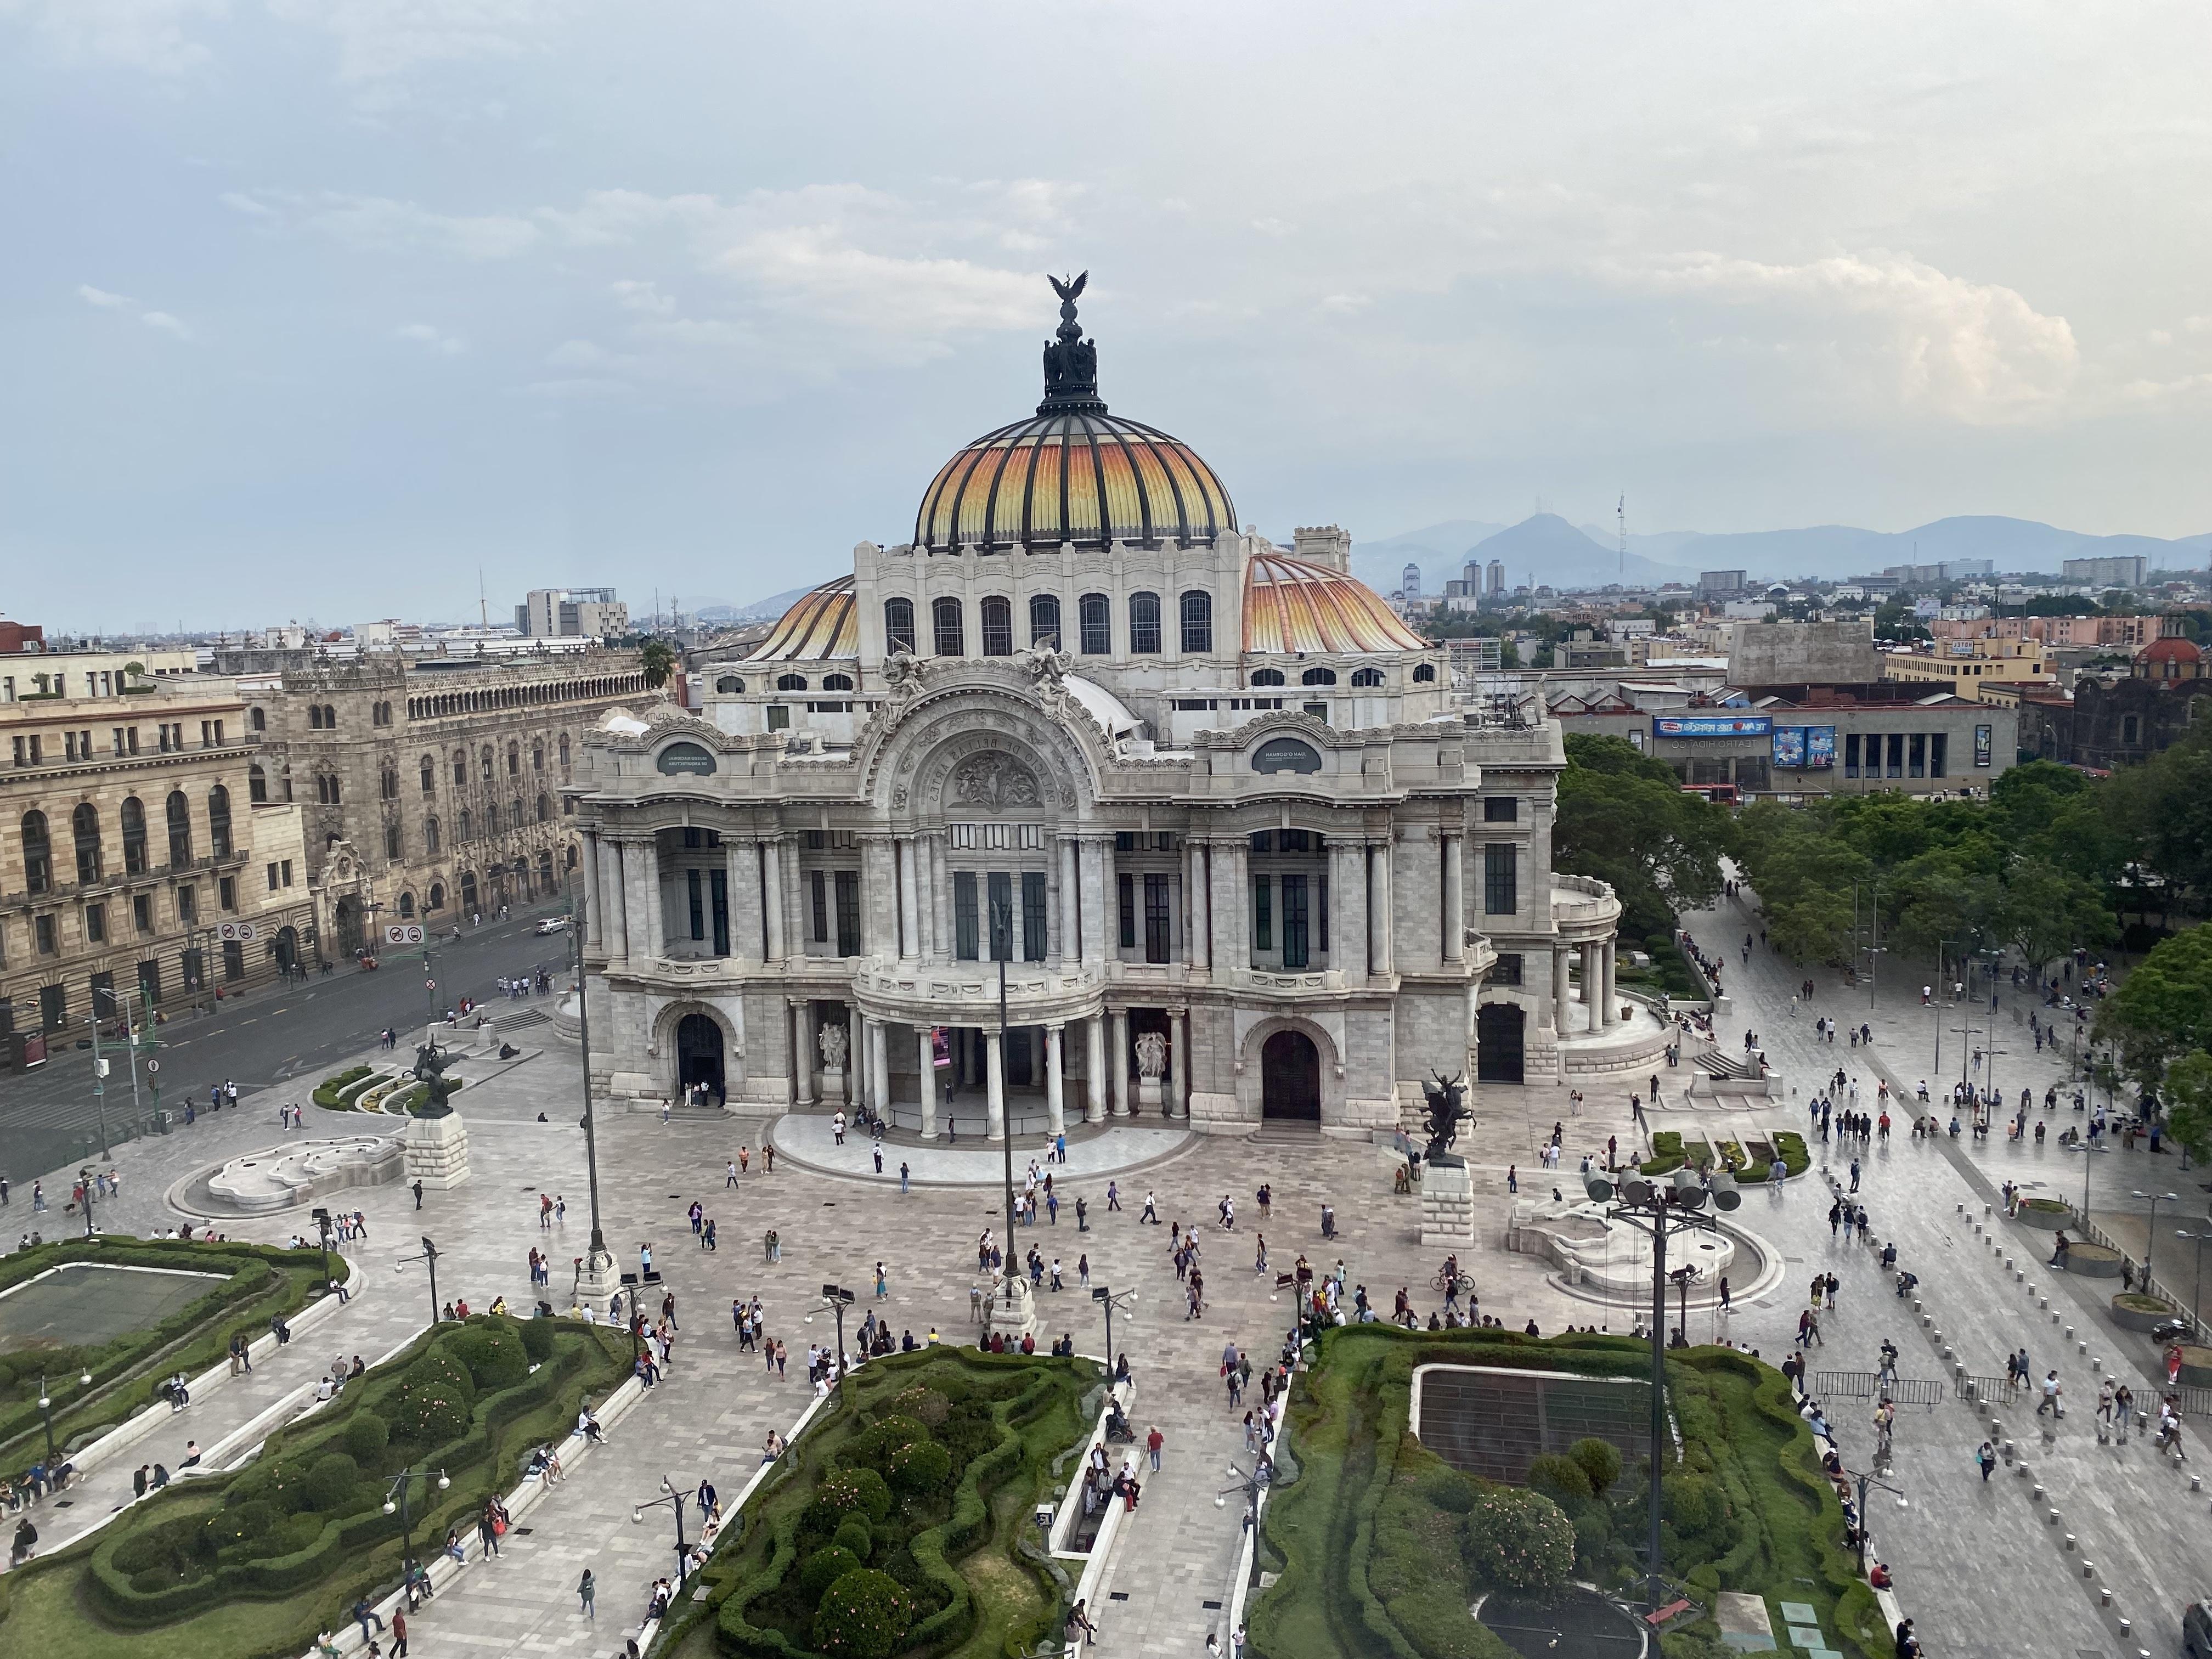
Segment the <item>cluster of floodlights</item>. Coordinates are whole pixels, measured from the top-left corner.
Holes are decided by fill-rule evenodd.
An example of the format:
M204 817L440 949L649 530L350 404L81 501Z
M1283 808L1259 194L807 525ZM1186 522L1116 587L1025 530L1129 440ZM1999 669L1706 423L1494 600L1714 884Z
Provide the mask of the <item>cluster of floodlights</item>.
M1735 1210L1743 1198L1732 1176L1720 1171L1704 1180L1686 1167L1673 1171L1671 1176L1652 1177L1636 1174L1617 1182L1608 1173L1593 1169L1583 1180L1589 1199L1598 1203L1615 1203L1632 1209L1654 1210L1667 1207L1694 1212L1708 1206L1723 1212Z

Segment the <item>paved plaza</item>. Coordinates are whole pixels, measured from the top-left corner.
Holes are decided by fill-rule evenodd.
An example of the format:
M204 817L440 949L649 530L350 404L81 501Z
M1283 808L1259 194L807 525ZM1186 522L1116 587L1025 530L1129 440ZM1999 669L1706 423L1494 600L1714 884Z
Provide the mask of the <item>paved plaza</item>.
M2125 1375L2151 1397L2150 1346L2113 1331L2098 1312L2110 1287L2031 1268L2019 1283L1973 1227L2006 1178L2079 1193L2080 1164L2056 1146L1912 1140L1908 1112L1863 1155L1860 1189L1875 1231L1920 1275L1929 1329L1892 1291L1872 1253L1832 1234L1820 1163L1848 1164L1814 1135L1815 1170L1780 1193L1753 1192L1738 1218L1784 1256L1779 1282L1723 1313L1692 1306L1690 1334L1784 1356L1812 1273L1833 1269L1843 1285L1812 1369L1869 1371L1885 1336L1898 1342L1906 1377L1948 1378L1934 1329L1977 1374L2002 1373L2002 1356L2025 1344L2037 1373L2058 1367L2075 1408L2056 1428L2025 1403L1996 1413L2031 1474L1981 1481L1973 1463L1984 1414L1949 1397L1899 1418L1894 1457L1870 1510L1877 1543L1932 1654L2010 1659L2032 1628L2040 1653L2125 1655L2113 1617L2124 1613L2161 1650L2200 1581L2212 1523L2207 1499L2143 1443L2100 1444L2092 1410L2100 1375ZM781 1380L735 1347L730 1301L761 1294L770 1333L799 1353L832 1329L814 1294L829 1279L868 1292L883 1262L892 1329L967 1340L976 1235L1000 1224L996 1147L888 1142L882 1176L862 1136L833 1146L826 1116L702 1118L625 1112L601 1115L600 1200L610 1245L627 1268L647 1242L677 1301L680 1334L667 1380L617 1428L611 1455L537 1508L497 1559L468 1571L413 1620L416 1654L618 1653L675 1541L665 1508L631 1522L632 1506L704 1477L734 1494L769 1429L787 1430L808 1399L799 1368ZM1218 1378L1225 1343L1272 1355L1291 1317L1273 1281L1302 1253L1320 1270L1336 1262L1385 1310L1401 1285L1425 1317L1438 1251L1419 1246L1418 1199L1392 1194L1393 1153L1360 1140L1197 1138L1146 1120L1072 1139L1058 1222L1034 1231L1068 1288L1040 1295L1042 1332L1103 1353L1104 1329L1078 1277L1138 1295L1114 1330L1138 1377L1136 1420L1166 1435L1165 1463L1117 1547L1097 1608L1106 1654L1197 1655L1221 1615L1241 1510L1215 1503L1244 1460L1241 1423ZM161 1426L142 1455L177 1457L186 1436L209 1446L340 1354L380 1355L422 1324L430 1303L421 1266L398 1264L427 1233L441 1248L440 1297L530 1305L526 1253L543 1246L558 1264L552 1298L562 1305L590 1233L575 1055L553 1044L463 1096L473 1173L466 1187L415 1201L402 1187L356 1189L369 1238L347 1248L362 1290L308 1340ZM1806 1127L1813 1079L1842 1065L1871 1107L1877 1078L1908 1091L1932 1065L1932 1021L1913 986L1877 994L1827 988L1793 1021L1788 995L1802 974L1755 949L1717 1037L1726 1049L1755 1029L1781 1075L1776 1097L1754 1110L1684 1096L1688 1065L1664 1073L1654 1126L1715 1133ZM1528 1193L1553 1121L1564 1123L1564 1185L1582 1152L1633 1143L1626 1097L1641 1077L1591 1087L1577 1113L1563 1087L1480 1088L1468 1151L1481 1216L1472 1262L1484 1310L1511 1324L1630 1326L1633 1314L1579 1298L1502 1244L1509 1167ZM124 1192L101 1220L142 1231L173 1224L161 1195L208 1158L280 1140L268 1091L201 1136L135 1142L118 1158ZM2172 1157L2114 1153L2094 1170L2093 1205L2118 1233L2127 1223L2116 1197L2145 1182L2196 1195ZM1137 1220L1148 1188L1164 1218L1200 1226L1208 1291L1203 1318L1186 1320L1164 1226ZM1867 1468L1869 1402L1833 1401L1831 1413L1848 1463ZM134 1456L99 1473L79 1496L88 1522L127 1493ZM1688 923L1710 945L1740 943L1752 913L1735 902ZM1871 1049L1816 1042L1811 1021L1825 1012L1872 1025ZM2032 1054L2002 1056L2011 1090L2059 1073ZM276 1241L309 1224L292 1212L224 1230ZM720 1249L705 1252L683 1218L694 1197L716 1221ZM1990 1222L2012 1256L2030 1262L2049 1237L2010 1228ZM600 1584L597 1625L580 1617L573 1586L588 1565ZM562 1198L566 1217L541 1230L538 1194ZM1224 1194L1238 1200L1233 1235L1213 1224ZM1335 1206L1340 1237L1322 1242L1322 1203ZM753 1154L733 1188L725 1170L741 1145ZM782 1153L770 1176L758 1151L771 1134ZM768 1229L781 1234L781 1261L763 1259ZM1017 1145L1017 1177L1043 1146ZM1275 1201L1263 1219L1252 1197L1265 1182ZM1119 1181L1124 1208L1108 1211L1107 1179ZM899 1161L914 1166L913 1191L898 1191Z

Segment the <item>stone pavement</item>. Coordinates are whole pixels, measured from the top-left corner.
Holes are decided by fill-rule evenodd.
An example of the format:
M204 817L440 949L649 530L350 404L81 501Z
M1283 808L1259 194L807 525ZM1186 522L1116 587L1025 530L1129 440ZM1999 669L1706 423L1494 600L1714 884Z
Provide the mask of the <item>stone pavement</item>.
M1898 1595L1931 1653L1969 1658L2019 1654L2021 1632L2037 1632L2036 1651L2116 1656L2172 1645L2182 1606L2202 1592L2202 1564L2212 1532L2208 1501L2137 1437L2126 1445L2099 1444L2093 1413L2100 1377L2124 1375L2142 1402L2157 1398L2151 1345L2114 1328L2101 1311L2114 1284L2069 1279L2031 1265L2048 1257L2051 1237L2005 1221L1996 1188L2005 1180L2078 1200L2081 1166L2055 1144L1911 1139L1911 1090L1924 1073L1936 1093L1932 1024L1966 1024L1957 1011L1920 1008L1917 976L1898 971L1895 992L1876 997L1817 971L1815 1002L1790 1018L1790 998L1805 975L1770 951L1753 951L1750 964L1733 962L1735 1012L1717 1035L1724 1051L1740 1054L1742 1031L1755 1029L1781 1080L1777 1102L1729 1121L1808 1129L1806 1103L1838 1066L1861 1083L1861 1108L1872 1112L1879 1079L1903 1096L1891 1139L1862 1151L1861 1195L1876 1239L1898 1243L1901 1263L1919 1275L1928 1328L1895 1295L1870 1249L1839 1243L1826 1226L1826 1192L1809 1187L1779 1199L1753 1194L1739 1215L1785 1250L1789 1271L1774 1293L1711 1323L1773 1360L1789 1346L1812 1273L1834 1270L1844 1286L1808 1361L1814 1372L1873 1370L1884 1337L1900 1348L1900 1375L1943 1382L1941 1404L1901 1409L1887 1481L1906 1495L1908 1508L1877 1488L1868 1508L1876 1548L1898 1576ZM1984 1486L1972 1462L1989 1416L1954 1398L1937 1332L1972 1373L2002 1376L2004 1354L2026 1345L2036 1376L2056 1367L2073 1407L2063 1425L2034 1418L2032 1400L1995 1410L2030 1473L2004 1468ZM2177 1161L2140 1151L2099 1156L2091 1203L2105 1225L2130 1187L2171 1175ZM1872 1401L1824 1396L1848 1467L1869 1468ZM2032 1040L1998 1057L2000 1084L2013 1091L2063 1081L2066 1054L2035 1054ZM1758 923L1750 904L1723 902L1717 910L1685 920L1702 942L1738 944ZM1811 1022L1822 1013L1873 1026L1872 1049L1814 1041ZM1847 1182L1848 1149L1809 1137L1815 1158ZM1988 1206L1997 1244L2026 1270L2020 1283L1975 1225ZM2011 1035L2010 987L2000 990L1999 1028ZM1957 1038L1945 1032L1946 1073L1956 1079ZM2134 1620L2133 1640L2124 1644L2114 1619ZM2080 1122L2063 1103L2057 1119Z

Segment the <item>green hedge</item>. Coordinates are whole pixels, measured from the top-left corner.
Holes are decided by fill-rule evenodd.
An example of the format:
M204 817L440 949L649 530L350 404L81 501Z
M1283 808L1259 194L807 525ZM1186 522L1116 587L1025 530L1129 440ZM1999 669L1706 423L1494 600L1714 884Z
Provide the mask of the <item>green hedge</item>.
M191 1376L222 1360L233 1334L264 1335L271 1316L292 1314L303 1305L320 1279L320 1254L234 1242L203 1243L187 1240L73 1240L50 1243L0 1258L0 1291L71 1261L224 1273L226 1281L150 1327L100 1344L62 1350L27 1351L0 1363L0 1468L27 1468L45 1451L44 1422L36 1405L36 1376L46 1367L55 1408L53 1429L58 1443L75 1442L119 1424L153 1399L161 1379L180 1370ZM76 1380L88 1369L94 1380L88 1389Z
M489 1495L510 1490L533 1447L565 1433L582 1398L616 1385L627 1370L628 1349L613 1331L556 1321L550 1359L511 1385L477 1396L461 1433L440 1443L415 1443L389 1430L392 1404L417 1366L447 1363L455 1346L484 1356L494 1370L524 1350L514 1322L479 1316L461 1325L443 1325L349 1386L337 1404L271 1436L256 1461L239 1471L175 1486L138 1505L83 1544L34 1565L35 1571L67 1574L70 1604L111 1630L167 1632L182 1652L192 1650L191 1620L237 1601L279 1601L313 1589L317 1625L334 1627L356 1597L378 1592L398 1576L401 1521L381 1509L390 1479L404 1468L442 1469L452 1486L441 1494L424 1481L413 1486L413 1525L419 1558L453 1525L466 1526ZM314 1634L313 1628L271 1630L265 1653L295 1652Z
M317 1105L335 1109L343 1109L346 1104L343 1093L348 1086L370 1076L373 1067L360 1066L343 1071L326 1079L313 1090L311 1097Z

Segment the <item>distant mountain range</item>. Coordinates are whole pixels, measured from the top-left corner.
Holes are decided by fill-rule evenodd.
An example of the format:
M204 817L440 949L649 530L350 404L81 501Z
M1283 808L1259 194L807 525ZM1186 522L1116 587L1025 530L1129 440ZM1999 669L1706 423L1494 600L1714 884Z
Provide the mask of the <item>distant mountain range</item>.
M1954 516L1893 534L1839 525L1726 534L1676 532L1631 536L1625 565L1611 532L1601 526L1577 527L1555 514L1540 514L1510 526L1475 520L1449 520L1382 539L1355 544L1353 573L1381 592L1395 591L1407 562L1421 566L1424 592L1440 593L1446 580L1460 579L1465 563L1503 560L1509 587L1528 582L1560 587L1693 582L1701 569L1739 568L1765 580L1832 580L1878 573L1889 565L1990 558L2000 571L2057 573L2063 559L2142 555L2153 568L2202 568L2212 552L2212 532L2169 539L2133 535L2095 536L2038 522L1996 516Z

